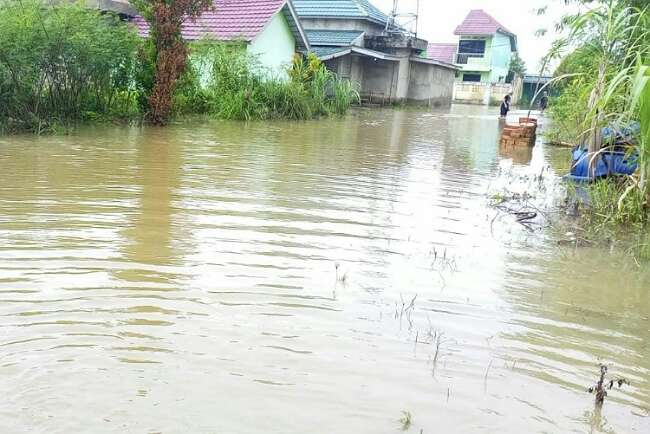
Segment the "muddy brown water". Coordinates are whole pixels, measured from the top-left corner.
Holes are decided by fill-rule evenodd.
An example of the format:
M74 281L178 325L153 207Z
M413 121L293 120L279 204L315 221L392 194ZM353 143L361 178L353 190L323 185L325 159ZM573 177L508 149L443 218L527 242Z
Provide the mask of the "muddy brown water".
M68 137L0 137L0 433L398 433L403 410L412 414L411 433L650 433L650 271L617 251L559 245L554 230L536 227L532 232L488 206L494 189L529 188L534 174L544 172L549 187L566 167L566 150L538 146L533 150L501 149L497 142L499 125L495 109L459 106L439 112L360 110L345 118L299 123L191 123L160 129L105 127L83 129ZM596 381L600 361L608 364L613 376L625 376L632 385L611 392L599 419L585 389Z

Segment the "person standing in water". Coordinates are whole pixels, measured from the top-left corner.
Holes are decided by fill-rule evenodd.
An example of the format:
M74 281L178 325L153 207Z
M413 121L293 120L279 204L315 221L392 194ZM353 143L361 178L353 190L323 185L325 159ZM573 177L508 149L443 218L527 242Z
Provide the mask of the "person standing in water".
M545 110L547 109L549 100L548 96L548 92L545 91L543 94L542 98L540 100L540 109L542 114L544 114Z
M506 118L509 111L510 111L510 108L511 96L507 94L501 104L500 110L500 114L502 118Z

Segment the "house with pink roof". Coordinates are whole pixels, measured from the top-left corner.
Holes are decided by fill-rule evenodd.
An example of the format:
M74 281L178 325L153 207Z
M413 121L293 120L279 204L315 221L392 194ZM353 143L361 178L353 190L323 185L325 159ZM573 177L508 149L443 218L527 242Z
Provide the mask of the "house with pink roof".
M454 34L458 37L458 42L450 43L430 43L428 49L428 57L440 61L452 63L462 69L458 76L461 82L504 83L512 79L509 68L512 57L517 51L517 36L506 27L482 9L477 9L470 11L462 23L456 27Z
M255 57L263 68L272 74L286 74L286 68L290 65L295 53L308 51L310 46L295 9L292 0L214 0L214 9L206 12L196 19L187 19L182 26L182 37L189 41L210 40L243 44L247 52ZM149 33L149 26L142 16L134 16L132 22L136 25L141 36L146 37Z
M519 100L522 88L522 77L516 77L510 70L510 64L513 57L518 52L517 36L506 27L482 9L478 9L470 11L462 23L457 26L454 33L458 38L458 42L444 43L429 43L427 50L427 57L436 61L451 63L459 68L454 86L453 101L488 104L498 104L506 94L511 94L515 103Z

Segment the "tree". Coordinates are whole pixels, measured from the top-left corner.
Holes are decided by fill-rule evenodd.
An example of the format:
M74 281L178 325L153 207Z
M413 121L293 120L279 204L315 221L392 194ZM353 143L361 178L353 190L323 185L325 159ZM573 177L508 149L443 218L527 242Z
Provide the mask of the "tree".
M510 64L509 70L514 73L520 76L523 76L526 72L526 67L525 63L521 58L517 52L515 52L511 59Z
M181 28L185 20L198 18L202 13L212 7L213 0L134 0L130 2L138 9L150 26L150 37L153 47L154 77L152 90L148 98L148 107L147 118L153 125L164 125L168 123L171 112L173 95L177 82L187 65L189 51L186 41L182 39Z

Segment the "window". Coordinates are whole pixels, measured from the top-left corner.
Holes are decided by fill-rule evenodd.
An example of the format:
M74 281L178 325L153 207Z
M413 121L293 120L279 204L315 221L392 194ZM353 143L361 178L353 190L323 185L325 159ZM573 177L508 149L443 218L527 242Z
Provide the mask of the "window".
M481 82L481 75L479 74L464 74L463 77L463 82Z
M485 52L486 44L486 40L460 40L459 44L459 48L458 52L461 54L470 54L483 56Z

